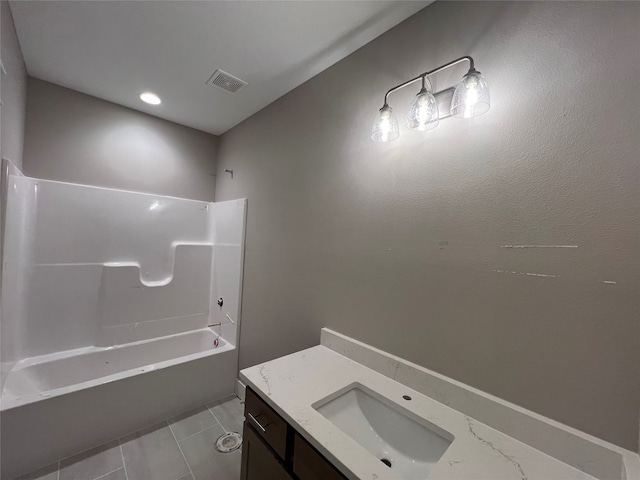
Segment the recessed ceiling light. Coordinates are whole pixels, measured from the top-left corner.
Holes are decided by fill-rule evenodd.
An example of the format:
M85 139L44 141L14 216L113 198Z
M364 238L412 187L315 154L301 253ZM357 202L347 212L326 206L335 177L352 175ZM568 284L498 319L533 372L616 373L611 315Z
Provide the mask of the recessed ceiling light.
M144 92L139 95L139 96L142 101L149 104L154 105L158 105L161 103L161 99L155 94L151 92Z

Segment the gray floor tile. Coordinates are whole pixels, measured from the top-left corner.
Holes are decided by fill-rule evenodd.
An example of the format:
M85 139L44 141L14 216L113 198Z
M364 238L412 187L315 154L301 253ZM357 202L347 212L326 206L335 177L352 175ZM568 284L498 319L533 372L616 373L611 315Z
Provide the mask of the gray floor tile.
M239 480L240 476L241 458L240 450L229 453L218 453L215 448L215 443L219 436L224 433L221 427L214 427L187 438L181 441L180 445L187 461L196 480Z
M207 407L203 406L199 408L168 420L169 425L178 441L218 424L218 423Z
M231 431L241 433L244 419L244 405L237 397L221 403L219 402L215 402L207 405L213 414L226 431Z
M145 429L121 439L122 450L124 457L128 480L175 480L189 473L188 468L172 433L165 421L164 422L155 426Z
M22 476L16 478L13 480L57 480L58 476L58 463L56 463L46 467Z
M119 468L121 469L116 470L96 479L97 480L126 480L126 476L124 468Z
M59 480L93 480L99 477L115 470L123 466L122 457L118 442L117 440L101 446L60 461L60 467Z
M194 480L192 475L190 474L188 474L184 476L177 480Z

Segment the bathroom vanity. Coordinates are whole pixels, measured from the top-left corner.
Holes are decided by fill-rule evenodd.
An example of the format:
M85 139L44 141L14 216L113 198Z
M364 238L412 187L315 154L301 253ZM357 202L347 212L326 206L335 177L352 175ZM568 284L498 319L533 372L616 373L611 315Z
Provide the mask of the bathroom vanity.
M257 480L261 479L280 480L287 480L295 478L302 480L341 480L346 478L312 446L305 440L278 414L251 389L247 387L245 402L245 422L243 432L242 472L241 480Z
M513 405L327 329L323 329L321 345L243 370L239 378L247 385L246 396L242 480L279 479L365 479L369 480L414 479L468 479L473 478L547 480L640 479L640 463L638 455Z

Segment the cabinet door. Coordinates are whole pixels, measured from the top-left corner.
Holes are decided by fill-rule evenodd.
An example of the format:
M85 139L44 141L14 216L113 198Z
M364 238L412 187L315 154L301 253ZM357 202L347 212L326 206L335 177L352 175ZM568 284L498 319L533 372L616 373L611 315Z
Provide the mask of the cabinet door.
M301 480L347 480L334 466L312 447L309 443L296 433L294 442L293 455L293 472Z
M242 460L241 480L293 480L280 463L275 455L272 451L249 425L245 421L243 433Z

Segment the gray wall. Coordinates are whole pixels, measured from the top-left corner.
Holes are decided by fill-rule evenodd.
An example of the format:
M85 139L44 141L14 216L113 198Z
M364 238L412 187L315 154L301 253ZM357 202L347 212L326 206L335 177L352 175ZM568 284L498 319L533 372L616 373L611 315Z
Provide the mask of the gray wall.
M1 0L0 5L0 55L7 74L0 75L0 90L2 99L0 128L1 132L0 145L1 157L10 159L18 168L22 166L27 81L27 73L17 37L9 4L7 0Z
M215 194L215 159L218 137L145 114L47 82L29 77L28 83L27 112L23 169L25 174L34 177L211 201Z
M640 5L636 3L515 2L436 2L220 137L216 200L249 197L240 362L243 368L318 343L320 327L326 326L629 449L637 450L640 397L639 246L640 56ZM429 133L410 132L402 125L400 140L386 145L369 141L370 125L388 87L464 54L472 55L491 86L492 106L488 114L471 121L448 119ZM417 86L391 98L401 122ZM574 245L578 248L511 248L507 245ZM436 89L451 85L439 76ZM234 178L222 172L233 168Z

